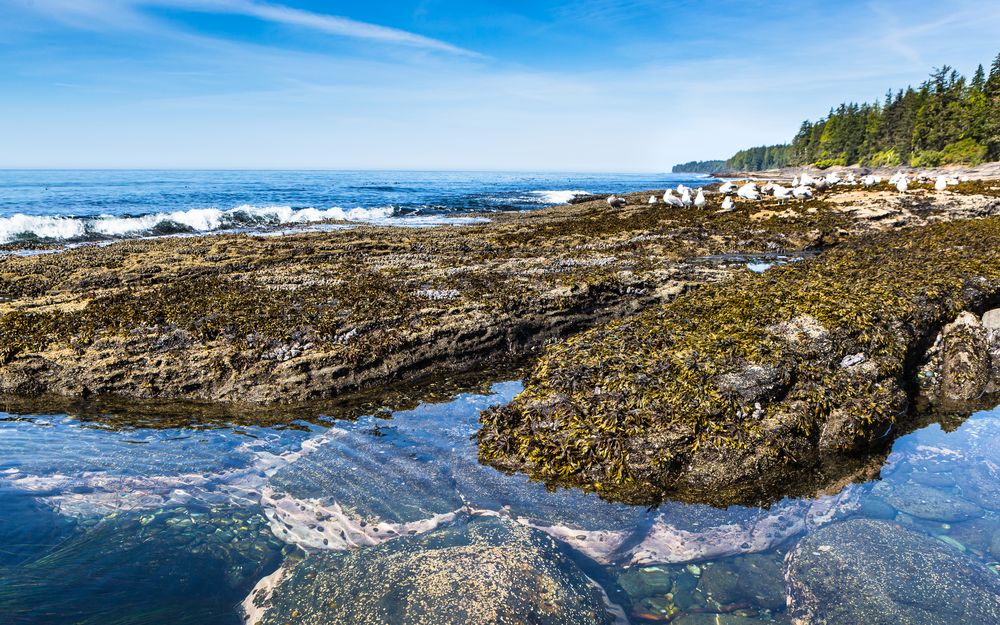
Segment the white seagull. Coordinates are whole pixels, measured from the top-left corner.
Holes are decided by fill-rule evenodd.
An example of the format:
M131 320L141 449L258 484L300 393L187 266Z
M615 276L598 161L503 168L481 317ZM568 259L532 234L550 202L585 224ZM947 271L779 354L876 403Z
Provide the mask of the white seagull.
M681 199L674 195L671 189L667 189L664 194L662 198L663 202L669 206L679 207L683 206Z
M811 190L805 185L801 185L791 190L793 195L797 199L803 200L812 198L813 194Z
M699 189L696 197L694 201L694 206L700 209L704 208L707 202L702 189Z
M737 194L738 196L748 200L755 201L760 200L761 196L756 184L752 182L749 182L738 189Z

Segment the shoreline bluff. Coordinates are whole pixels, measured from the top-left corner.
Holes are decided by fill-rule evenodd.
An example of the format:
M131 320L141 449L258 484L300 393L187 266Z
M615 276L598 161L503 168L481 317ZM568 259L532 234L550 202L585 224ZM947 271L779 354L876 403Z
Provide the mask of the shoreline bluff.
M1000 216L1000 184L976 181L941 192L920 184L901 196L885 184L872 189L836 187L805 201L737 201L733 211L718 211L722 196L710 185L705 209L646 204L651 191L624 195L628 206L613 209L602 198L525 213L497 215L490 223L425 229L364 226L332 232L291 234L275 237L224 235L125 241L105 246L85 246L52 254L0 257L0 394L28 406L33 399L91 401L96 399L218 402L222 405L291 406L336 399L356 391L481 369L493 361L532 358L549 344L540 362L550 364L565 339L579 344L590 333L702 297L774 279L749 276L741 255L819 252L818 258L793 265L811 266L841 248L859 251L870 236L893 231L922 232L935 224ZM505 462L485 416L484 457L508 467L552 478L523 460ZM799 268L785 267L773 275L793 275ZM539 378L537 367L526 396Z

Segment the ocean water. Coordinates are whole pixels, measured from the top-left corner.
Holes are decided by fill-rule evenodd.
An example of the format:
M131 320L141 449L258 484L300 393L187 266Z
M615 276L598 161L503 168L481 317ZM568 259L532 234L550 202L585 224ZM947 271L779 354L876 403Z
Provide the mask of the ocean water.
M483 217L469 218L470 214L528 210L564 203L578 195L589 193L616 193L684 184L696 187L712 179L692 174L609 174L371 171L254 171L4 170L0 172L0 244L23 242L83 242L163 235L225 231L270 230L283 227L311 228L330 220L366 223L421 226L478 221Z
M618 623L744 624L791 622L785 606L787 554L812 533L865 518L893 524L902 536L919 536L957 561L998 569L1000 410L982 412L946 428L933 424L897 439L877 479L867 483L836 485L813 497L783 499L768 508L733 506L723 509L671 501L655 509L614 504L574 490L549 491L519 475L506 475L478 463L472 439L480 409L509 400L522 388L519 381L494 383L488 392L466 393L413 408L347 422L297 422L291 427L156 427L66 416L0 414L0 622L29 625L84 623L241 624L246 599L283 571L300 569L319 580L330 574L328 554L367 553L376 546L448 530L479 517L499 516L549 534L572 557L563 564L581 567L603 590ZM324 610L324 596L316 595L290 613L256 613L270 622L296 622L296 614ZM948 622L948 604L932 610L921 625ZM865 610L871 596L837 598L849 609ZM926 571L893 571L904 579L927 580ZM842 545L824 545L812 555L837 554ZM848 571L863 580L869 570ZM364 585L350 591L364 597Z

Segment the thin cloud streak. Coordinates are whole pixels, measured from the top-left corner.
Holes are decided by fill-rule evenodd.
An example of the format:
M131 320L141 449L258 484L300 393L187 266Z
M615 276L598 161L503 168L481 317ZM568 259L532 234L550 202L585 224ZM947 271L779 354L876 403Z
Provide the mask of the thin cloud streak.
M73 28L95 31L108 30L123 30L162 31L170 27L144 15L141 8L166 8L213 14L228 14L254 18L276 24L307 29L334 36L385 43L468 57L481 58L482 54L432 38L403 30L332 15L313 12L283 5L247 0L15 0L15 5Z
M206 0L202 2L186 0L134 0L139 4L166 6L213 13L222 12L247 16L275 23L306 28L333 35L410 46L465 56L482 56L477 53L439 40L402 30L363 22L339 16L317 13L282 5L259 2L252 0Z

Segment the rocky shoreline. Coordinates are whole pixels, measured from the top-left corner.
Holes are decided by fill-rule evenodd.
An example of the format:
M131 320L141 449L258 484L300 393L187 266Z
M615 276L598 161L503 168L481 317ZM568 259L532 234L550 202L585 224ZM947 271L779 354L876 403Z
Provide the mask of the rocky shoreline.
M613 208L601 198L529 213L498 215L488 224L419 230L385 227L359 227L333 232L271 236L230 235L142 240L78 248L50 254L0 256L0 393L17 406L56 401L120 404L136 400L209 402L240 406L297 406L308 413L311 402L335 400L360 390L483 368L493 361L530 357L550 343L572 337L570 345L589 340L583 330L652 315L689 290L736 279L733 285L681 298L675 308L745 287L756 289L774 278L747 278L745 255L826 250L814 264L842 247L841 259L865 249L852 242L882 232L905 230L892 244L937 223L1000 215L1000 185L971 181L942 192L921 184L902 196L885 185L869 190L840 186L803 202L768 198L755 202L738 199L733 210L718 210L722 197L710 186L705 209L648 205L649 191L625 196L626 208ZM484 457L549 478L554 475L515 458L498 432L511 431L486 418ZM555 353L572 369L576 355L556 346L539 367L551 367ZM791 275L800 270L790 267L774 275ZM627 476L603 472L601 480ZM756 412L755 399L742 409Z

